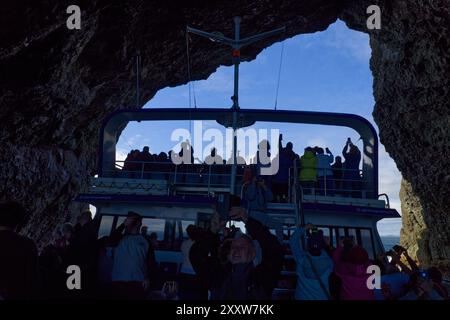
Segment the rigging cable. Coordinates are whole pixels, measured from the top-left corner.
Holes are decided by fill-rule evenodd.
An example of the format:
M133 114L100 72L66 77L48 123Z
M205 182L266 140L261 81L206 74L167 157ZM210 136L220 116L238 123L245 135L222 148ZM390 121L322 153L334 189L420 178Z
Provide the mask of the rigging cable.
M191 94L191 85L192 87L192 93L194 100L194 108L197 108L196 102L195 91L194 83L191 83L191 77L190 64L189 43L189 36L187 28L186 29L186 45L187 65L188 80L189 100L189 131L192 138L192 128L191 109L192 105L191 104L191 99L192 101Z
M278 98L279 89L280 83L281 74L283 57L284 51L284 41L282 41L281 45L281 49L279 66L277 83L276 92L275 102L274 106L274 110L277 110Z
M189 90L191 90L191 86L192 86L192 96L194 104L194 108L197 108L196 96L195 87L195 82L191 80L191 67L190 58L189 41L189 37L187 29L186 31L186 42L187 62L188 79L189 83ZM189 93L189 100L190 98L189 104L191 107L191 91Z
M191 94L191 79L190 68L190 64L189 45L189 37L187 29L186 32L186 45L187 63L187 70L188 82L189 100L189 108L191 108L191 99L192 101Z

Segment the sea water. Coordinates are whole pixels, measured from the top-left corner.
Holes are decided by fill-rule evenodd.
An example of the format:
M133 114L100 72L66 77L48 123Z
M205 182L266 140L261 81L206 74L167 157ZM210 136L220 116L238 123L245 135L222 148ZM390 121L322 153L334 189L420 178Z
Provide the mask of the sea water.
M398 245L400 242L400 237L398 236L381 236L381 239L383 244L386 251L391 250L394 245Z

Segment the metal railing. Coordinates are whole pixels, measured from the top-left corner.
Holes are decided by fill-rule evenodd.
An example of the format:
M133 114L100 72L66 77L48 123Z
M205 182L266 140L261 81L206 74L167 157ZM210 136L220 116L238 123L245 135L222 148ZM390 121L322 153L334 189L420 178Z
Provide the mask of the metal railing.
M293 194L293 198L295 206L296 226L303 226L305 225L305 221L304 214L302 206L303 200L303 191L298 179L297 180L298 174L298 172L297 161L294 161L293 166L294 181L293 185L294 187ZM292 192L290 188L288 189L291 196ZM289 173L291 172L289 168Z
M389 196L385 193L380 194L378 196L378 200L381 197L385 197L386 201L386 208L390 208L390 203Z
M341 178L337 179L334 177L332 168L326 167L328 168L305 168L308 169L312 169L316 171L315 179L298 181L305 195L318 196L325 196L332 197L337 196L357 198L375 198L375 190L374 186L368 187L369 183L362 175L362 170L339 169ZM293 164L295 165L289 168L289 190L291 190L292 182L299 180L302 168L296 167L297 172L293 174L296 163ZM351 178L343 176L346 171L349 177L356 176L359 178ZM292 197L293 192L290 192L290 197Z
M207 188L208 193L215 188L230 188L231 165L215 164L182 164L176 165L170 161L162 162L130 161L115 161L115 169L103 171L103 177L114 178L141 179L166 180L170 184L182 187L190 187ZM236 175L238 184L243 179L243 172ZM239 168L243 171L244 166L240 164Z
M231 169L231 165L223 164L214 164L210 165L198 163L194 164L182 164L176 165L170 161L160 162L130 161L117 161L113 164L116 169L102 172L104 177L117 178L142 179L167 180L170 184L178 186L206 187L209 191L213 188L229 188ZM364 178L361 170L339 169L341 178L339 179L334 178L333 169L329 167L311 168L300 168L297 161L295 161L292 167L288 168L288 202L295 203L293 196L299 191L297 190L300 186L303 195L332 197L337 196L366 199L367 198L372 198L376 199L378 195L374 194L375 188L368 183ZM302 175L302 170L309 170L312 169L317 173L311 180L299 180ZM239 165L237 184L242 183L243 172L246 165Z

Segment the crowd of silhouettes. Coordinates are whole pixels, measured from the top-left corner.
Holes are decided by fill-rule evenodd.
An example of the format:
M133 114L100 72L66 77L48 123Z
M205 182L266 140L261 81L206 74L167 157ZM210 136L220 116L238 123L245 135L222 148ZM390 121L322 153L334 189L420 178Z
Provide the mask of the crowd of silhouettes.
M370 259L367 250L355 242L355 238L351 236L340 237L340 241L336 247L331 246L329 237L325 236L321 230L310 223L305 226L297 228L290 239L290 247L296 262L297 283L295 297L299 300L449 300L448 292L442 281L442 274L437 268L433 267L424 270L420 269L404 248L397 245L387 252L379 255L376 259ZM381 271L380 288L372 288L368 286L372 273L367 271L370 265L377 265ZM402 256L407 263L403 263Z
M238 153L236 159L238 167L238 175L243 176L246 166L256 167L256 174L262 178L272 193L274 202L287 202L291 195L289 185L294 186L294 179L298 179L304 194L311 194L331 196L361 197L362 179L360 172L361 152L349 137L342 151L342 156L334 157L329 148L323 148L318 146L305 148L302 156L295 153L293 143L289 142L284 146L280 134L278 145L278 152L275 157L271 158L270 144L267 140L263 140L259 143L256 155L247 164L245 159ZM142 151L132 150L125 159L122 171L133 177L168 179L174 179L174 165L178 165L177 183L205 183L225 185L229 184L230 165L235 160L231 157L226 161L219 155L216 148L212 148L210 154L202 161L194 156L194 150L188 141L184 141L178 153L171 151L167 153L151 154L147 145ZM293 176L296 165L298 177ZM279 163L273 170L272 163ZM207 174L212 174L209 179ZM242 184L243 180L238 179Z
M231 299L236 300L271 299L274 288L278 286L282 269L285 249L279 239L271 233L266 221L259 221L259 215L253 216L252 211L263 211L265 204L261 199L252 198L254 202L245 206L240 203L246 201L239 198L238 205L232 206L225 218L216 210L207 226L203 227L191 225L186 230L189 238L183 242L181 249L184 259L178 274L169 281L165 281L163 274L155 259L155 250L158 245L156 234L147 235L148 229L143 228L141 214L130 211L124 221L113 230L110 235L97 239L96 232L98 228L89 211L82 212L75 225L64 223L57 231L53 240L40 251L32 240L18 233L29 215L19 203L10 201L0 203L0 299L85 299L89 298L215 300ZM366 249L356 243L354 237L348 236L341 237L335 248L330 243L330 238L324 235L322 230L311 224L296 229L290 238L290 249L296 262L297 283L295 299L306 300L448 300L448 292L443 282L442 273L436 268L421 269L402 246L395 246L389 251L371 259ZM77 265L81 271L81 290L70 290L67 285L67 267ZM370 275L366 268L372 265L378 266L381 271L381 288L370 289L367 285ZM226 224L230 220L245 223L246 235L238 228Z

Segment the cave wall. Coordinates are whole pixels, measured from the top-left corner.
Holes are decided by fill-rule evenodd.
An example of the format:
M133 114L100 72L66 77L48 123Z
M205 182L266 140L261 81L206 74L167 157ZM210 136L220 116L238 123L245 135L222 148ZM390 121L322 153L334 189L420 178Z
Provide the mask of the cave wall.
M137 1L48 1L1 2L0 8L0 198L21 200L32 214L23 232L43 244L57 224L74 219L83 207L71 201L77 193L86 190L89 176L95 175L99 129L104 116L117 109L135 107L133 60L137 53L141 55L142 101L148 101L161 88L187 83L187 78L184 29L188 24L206 30L218 30L232 36L232 16L242 15L242 34L253 34L286 25L286 33L251 46L242 52L244 60L251 60L264 48L279 40L300 34L322 31L339 18L345 21L350 28L369 33L372 50L371 67L374 77L374 117L380 129L381 141L395 161L404 178L401 191L403 219L402 242L425 264L449 265L449 138L449 89L450 59L449 47L450 1L301 0L279 1ZM209 44L208 40L194 37L190 39L192 79L205 79L221 65L231 64L229 47ZM366 7L377 3L382 9L382 30L369 31L366 27ZM66 25L66 7L77 3L82 9L82 30L67 30Z

